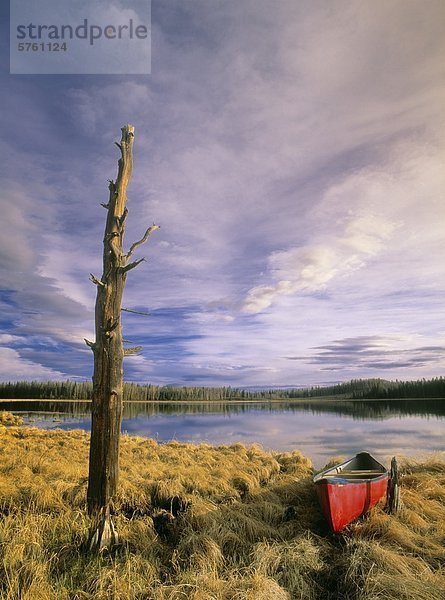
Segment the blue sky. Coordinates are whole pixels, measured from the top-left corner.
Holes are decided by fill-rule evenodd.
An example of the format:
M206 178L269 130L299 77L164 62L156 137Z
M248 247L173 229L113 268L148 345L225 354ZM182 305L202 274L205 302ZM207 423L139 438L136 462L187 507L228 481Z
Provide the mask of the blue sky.
M319 384L361 377L412 379L444 375L445 189L445 6L442 0L387 0L383 2L335 0L152 0L152 74L134 76L8 75L8 15L2 13L0 112L1 125L0 380L91 378L93 357L82 338L93 339L95 290L88 273L101 274L101 243L105 214L99 203L107 201L107 180L115 177L120 126L130 122L136 126L134 175L128 191L127 246L140 237L153 221L162 226L137 253L148 261L129 274L123 306L150 313L148 317L124 314L124 337L145 348L140 355L125 360L125 379L162 384L258 386Z

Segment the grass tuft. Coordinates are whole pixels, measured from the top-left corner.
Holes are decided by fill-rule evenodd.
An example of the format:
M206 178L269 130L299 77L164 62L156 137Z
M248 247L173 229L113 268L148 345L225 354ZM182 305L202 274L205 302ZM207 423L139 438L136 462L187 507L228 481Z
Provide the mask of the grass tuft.
M13 415L12 413L5 411L0 411L0 427L3 426L7 427L14 426L19 426L23 424L23 419L19 416Z

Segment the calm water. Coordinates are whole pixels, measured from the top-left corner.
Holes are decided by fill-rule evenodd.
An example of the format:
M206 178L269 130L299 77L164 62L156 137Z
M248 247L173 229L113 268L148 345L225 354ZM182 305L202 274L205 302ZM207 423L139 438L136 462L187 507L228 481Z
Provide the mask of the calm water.
M184 404L125 403L122 427L124 433L154 438L161 442L175 440L194 443L229 444L241 441L246 444L259 443L266 449L279 450L299 449L312 459L316 467L322 467L330 457L338 455L349 456L364 448L387 462L393 454L410 456L445 451L445 399L431 400L345 401L318 401L295 403L223 403L215 402ZM27 424L46 429L90 429L90 404L85 402L29 401L0 401L0 410L9 410L22 416Z

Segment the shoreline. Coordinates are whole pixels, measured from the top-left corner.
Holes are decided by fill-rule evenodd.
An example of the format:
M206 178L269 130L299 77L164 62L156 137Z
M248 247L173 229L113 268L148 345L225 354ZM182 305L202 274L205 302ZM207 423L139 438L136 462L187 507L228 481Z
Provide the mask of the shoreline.
M373 402L384 401L388 402L397 401L422 401L445 400L445 398L437 397L428 397L386 398L351 398L328 396L317 396L319 397L297 398L291 398L255 399L214 400L124 400L124 404L170 404L174 405L181 404L209 404L213 403L224 404L264 404L285 403L289 404L327 402ZM24 402L71 403L82 403L91 404L92 400L86 399L25 399L5 398L0 400L0 408L2 403L15 402L19 403Z

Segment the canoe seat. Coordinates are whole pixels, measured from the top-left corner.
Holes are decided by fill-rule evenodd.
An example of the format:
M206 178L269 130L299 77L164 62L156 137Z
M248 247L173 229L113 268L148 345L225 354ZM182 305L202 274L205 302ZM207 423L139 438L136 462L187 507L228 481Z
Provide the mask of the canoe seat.
M366 469L362 470L357 470L353 469L349 470L345 469L346 470L342 470L338 471L338 474L382 474L386 471L378 470L370 470Z

